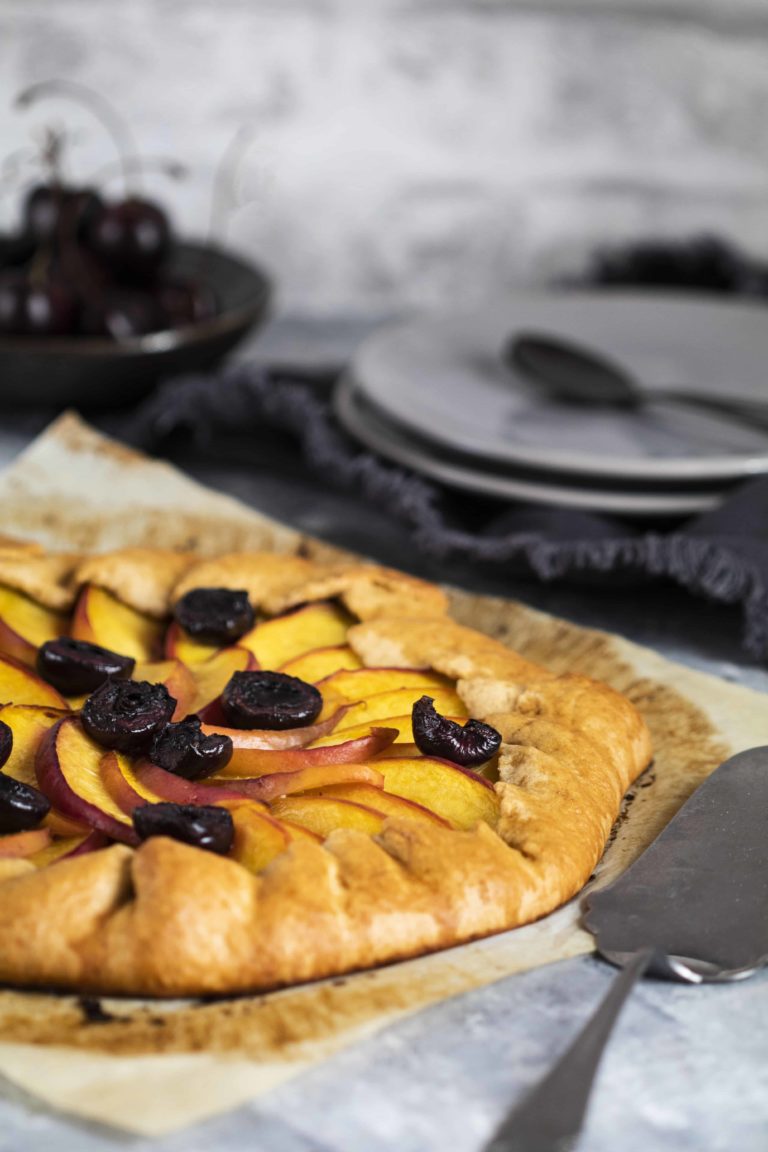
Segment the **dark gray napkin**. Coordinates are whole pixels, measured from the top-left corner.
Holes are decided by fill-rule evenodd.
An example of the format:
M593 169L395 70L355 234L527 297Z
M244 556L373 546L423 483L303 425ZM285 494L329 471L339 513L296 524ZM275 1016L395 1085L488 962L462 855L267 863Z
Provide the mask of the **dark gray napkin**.
M288 452L298 453L322 482L352 491L361 499L388 508L409 530L416 547L432 555L494 565L547 580L601 580L606 583L670 579L696 595L743 607L745 647L756 656L768 655L768 478L753 480L736 489L717 510L652 531L617 518L571 510L469 499L360 449L337 425L331 411L328 391L336 374L259 368L243 364L215 377L191 377L168 382L137 411L127 438L145 448L158 451L169 438L189 434L202 441L249 433L254 441L283 437Z

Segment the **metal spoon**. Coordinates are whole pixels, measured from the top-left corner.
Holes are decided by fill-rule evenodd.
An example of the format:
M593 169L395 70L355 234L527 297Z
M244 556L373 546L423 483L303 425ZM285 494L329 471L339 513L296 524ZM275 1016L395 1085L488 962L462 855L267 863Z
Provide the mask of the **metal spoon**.
M660 400L679 402L742 421L768 423L768 401L733 400L673 387L646 389L624 368L600 353L562 338L541 333L525 332L511 338L504 350L504 360L527 379L555 398L574 403L632 409Z

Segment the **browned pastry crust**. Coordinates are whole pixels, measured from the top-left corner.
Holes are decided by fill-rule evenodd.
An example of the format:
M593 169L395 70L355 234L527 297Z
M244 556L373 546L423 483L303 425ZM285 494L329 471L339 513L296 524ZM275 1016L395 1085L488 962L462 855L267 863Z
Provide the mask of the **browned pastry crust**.
M187 569L194 564L196 558L192 554L168 550L132 548L103 554L97 554L86 558L75 568L74 579L78 586L91 583L108 590L125 603L141 612L160 618L166 615L172 591Z
M55 611L65 611L72 607L76 597L77 587L74 576L79 557L66 554L42 554L14 543L0 546L0 584L17 590Z
M232 861L165 839L151 839L135 851L118 845L35 871L15 865L0 872L0 981L142 995L181 995L265 989L354 970L437 949L529 922L556 908L582 888L599 859L627 787L649 762L652 750L646 725L630 702L605 685L575 676L555 676L502 645L449 619L444 594L434 586L377 566L324 567L295 556L233 555L189 565L189 558L159 554L157 582L147 578L152 562L133 550L82 563L76 581L93 578L135 606L158 615L193 586L246 588L260 611L270 614L295 604L338 596L357 620L347 639L366 665L430 667L458 681L458 691L473 716L491 721L504 735L499 761L501 816L496 832L483 822L470 832L390 818L377 838L347 829L333 832L322 845L297 840L257 876ZM181 574L170 588L169 569L176 563Z

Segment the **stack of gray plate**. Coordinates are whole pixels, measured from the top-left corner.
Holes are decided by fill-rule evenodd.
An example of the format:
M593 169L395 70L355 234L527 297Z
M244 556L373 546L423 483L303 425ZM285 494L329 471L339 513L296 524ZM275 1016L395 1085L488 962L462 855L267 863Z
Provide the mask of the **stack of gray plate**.
M346 430L381 455L457 488L509 499L640 516L686 515L713 507L731 487L749 477L768 472L768 310L764 305L715 302L683 295L564 293L519 296L480 315L434 318L382 330L364 343L336 394L336 411ZM632 410L557 403L509 367L502 352L513 336L524 331L545 332L589 347L625 367L649 392L668 387L765 404L765 424L716 416L684 403L658 399Z

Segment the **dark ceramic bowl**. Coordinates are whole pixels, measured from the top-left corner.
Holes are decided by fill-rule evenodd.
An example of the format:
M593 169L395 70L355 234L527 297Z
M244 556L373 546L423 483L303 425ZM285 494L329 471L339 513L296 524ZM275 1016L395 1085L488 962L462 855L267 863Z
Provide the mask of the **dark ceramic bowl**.
M26 337L0 336L0 407L110 408L128 405L143 397L161 380L171 376L211 369L265 318L270 295L270 283L263 271L212 245L179 242L168 269L204 279L213 287L221 309L214 318L191 325L116 342L98 337L77 336L33 339Z

